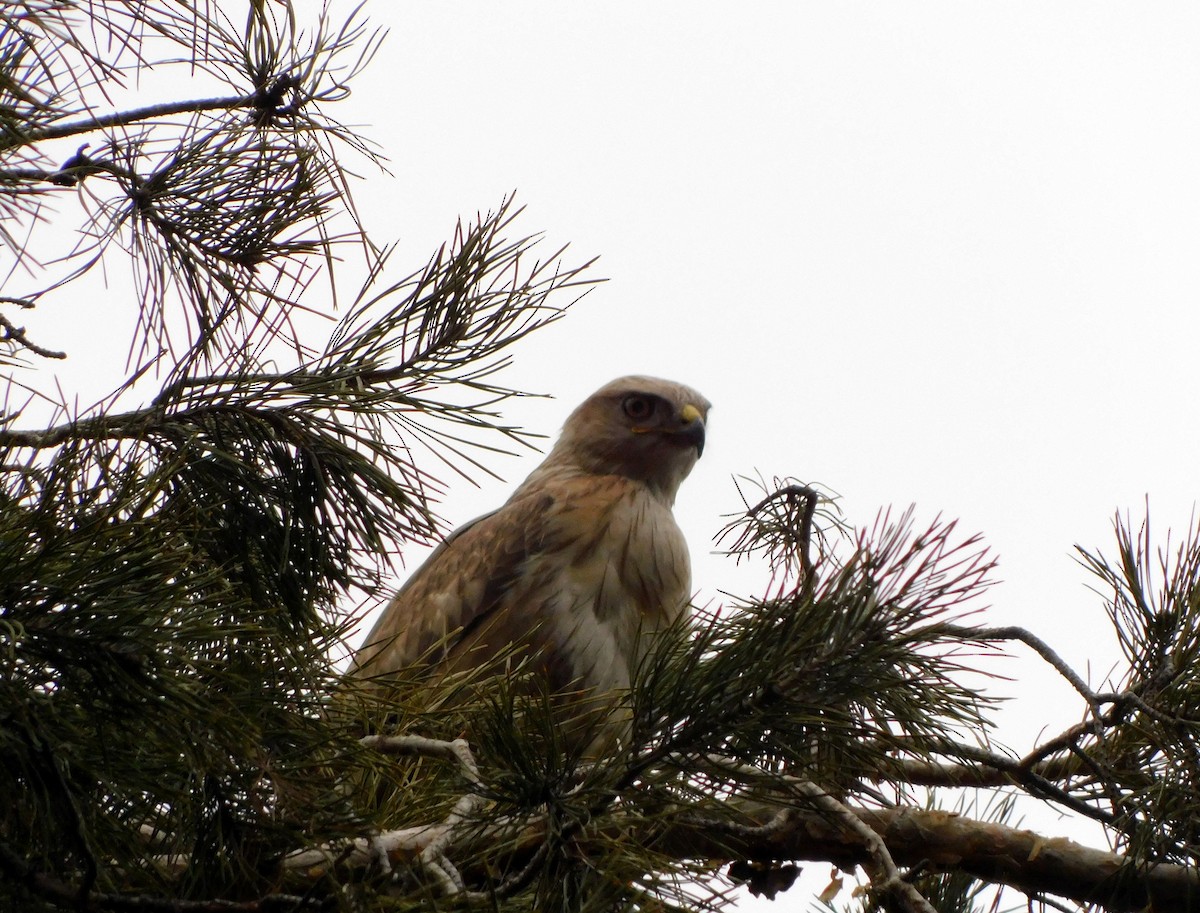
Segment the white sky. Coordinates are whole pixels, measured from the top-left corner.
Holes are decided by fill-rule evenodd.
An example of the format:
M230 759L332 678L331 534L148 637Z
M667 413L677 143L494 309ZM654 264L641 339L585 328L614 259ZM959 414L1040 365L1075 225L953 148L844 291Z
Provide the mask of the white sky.
M714 401L709 450L681 494L678 512L691 540L702 591L722 589L733 568L705 557L723 515L738 506L731 476L757 471L819 481L842 493L849 519L865 525L881 506L917 504L922 519L942 513L985 535L1002 562L989 620L1033 627L1080 664L1108 643L1100 607L1071 556L1073 543L1108 546L1114 510L1140 511L1147 494L1158 529L1186 526L1194 503L1200 426L1194 410L1200 244L1199 8L1184 4L961 3L813 4L613 3L597 6L518 2L498 4L376 4L370 13L393 32L349 104L391 157L395 178L371 177L358 201L376 233L402 239L400 259L416 264L446 237L455 216L494 206L513 187L528 208L520 225L571 246L578 259L600 254L599 273L610 278L562 322L527 341L506 379L559 399L515 404L512 417L533 429L553 434L570 408L605 380L634 371L690 382ZM446 508L456 522L502 501L511 485L485 482L482 491L455 493ZM533 456L495 466L515 482L538 460Z
M418 262L444 237L455 216L489 208L513 187L528 208L521 225L570 245L579 259L599 254L604 284L564 321L528 341L507 377L516 385L556 394L556 402L523 402L511 415L531 428L552 434L571 407L608 378L635 371L690 382L714 401L708 450L681 494L678 513L691 542L701 599L744 587L731 562L709 556L712 537L738 503L731 476L757 471L819 481L841 493L849 520L867 525L881 506L918 504L918 518L957 517L966 532L982 532L1002 561L986 622L1031 627L1098 684L1116 656L1101 604L1072 558L1073 543L1110 548L1113 511L1141 511L1147 495L1157 529L1186 528L1195 500L1200 427L1195 408L1200 275L1200 8L1192 4L956 3L375 3L369 13L393 33L351 100L391 158L395 179L372 178L360 201L374 230L403 240L402 252ZM1021 661L998 669L1016 677L999 738L1024 751L1044 726L1052 732L1078 719L1079 705L1039 664ZM511 484L488 483L453 495L446 511L458 523L503 501ZM1079 833L1038 808L1025 819L1051 833ZM496 464L515 483L536 460ZM828 867L815 866L800 892L823 883Z
M527 340L504 381L557 398L514 403L509 420L551 435L577 401L617 374L650 373L688 382L713 401L708 450L681 495L677 513L690 539L702 601L757 578L710 554L712 537L739 503L730 477L759 471L817 481L840 492L849 521L867 526L881 506L917 504L919 521L941 513L984 535L1002 561L985 622L1031 627L1098 683L1115 656L1100 602L1070 555L1076 542L1109 550L1114 510L1140 512L1147 495L1158 531L1186 528L1193 507L1200 426L1195 412L1200 234L1200 8L1192 3L939 2L849 3L376 3L365 12L393 32L347 103L328 112L358 126L387 151L394 177L367 172L356 197L377 240L400 239L395 276L423 264L460 216L492 208L512 189L527 207L518 228L548 233L547 249L570 241L574 261L601 255L596 274L610 278L565 320ZM1004 665L1021 700L1005 713L1000 739L1023 751L1044 725L1054 731L1078 718L1079 706L1033 662ZM498 504L539 458L498 460L493 467L508 480L454 491L443 511L456 524Z

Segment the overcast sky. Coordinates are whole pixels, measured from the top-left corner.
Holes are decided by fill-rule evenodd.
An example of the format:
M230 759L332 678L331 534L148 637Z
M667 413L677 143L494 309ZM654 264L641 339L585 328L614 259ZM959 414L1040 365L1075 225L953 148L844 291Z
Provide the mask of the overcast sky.
M690 382L713 401L709 450L680 495L678 512L691 542L702 600L743 582L728 561L709 557L712 537L738 503L731 476L758 471L819 481L841 493L848 520L864 526L881 507L915 505L923 521L941 513L984 535L1001 562L985 621L1030 626L1098 684L1116 656L1100 602L1071 556L1075 542L1110 550L1113 511L1141 513L1147 496L1158 531L1186 528L1195 502L1200 427L1196 412L1200 271L1200 7L1190 3L953 3L374 3L367 10L393 33L351 102L391 157L395 178L372 178L360 200L373 230L402 240L401 254L418 263L460 215L491 207L512 188L528 207L521 225L598 262L607 282L563 322L527 341L507 379L558 400L521 403L514 419L551 434L576 402L611 377L634 371ZM1001 738L1023 751L1044 725L1054 729L1078 719L1079 708L1035 662L1004 667L1018 679ZM537 458L495 464L509 482L455 493L446 509L456 523L498 504Z
M609 278L565 320L527 340L506 380L558 398L514 405L513 419L552 434L571 407L606 380L628 372L651 373L689 382L714 402L708 451L681 494L679 511L696 556L698 586L713 594L733 569L705 557L722 515L738 506L731 476L758 471L819 481L841 493L849 520L864 525L881 506L915 504L922 519L942 513L983 534L1000 557L1003 584L993 591L991 619L1035 627L1079 663L1107 642L1100 606L1071 557L1073 544L1107 545L1114 510L1141 512L1147 495L1158 527L1186 527L1193 506L1200 427L1195 411L1200 235L1200 53L1200 9L1191 4L962 3L816 4L615 3L582 5L519 2L489 4L375 3L367 11L393 32L357 87L351 114L389 152L394 177L371 176L358 200L376 234L401 240L399 260L416 265L447 235L456 216L495 206L510 189L528 206L520 224L583 258L600 255L597 272ZM538 458L496 462L508 482L456 493L446 507L456 522L498 503Z
M1141 512L1147 496L1159 531L1186 528L1194 505L1200 428L1196 413L1200 220L1200 7L1193 3L1018 2L764 3L374 2L364 12L392 33L346 104L329 112L358 125L388 153L393 176L365 173L356 196L367 225L379 240L399 239L396 272L421 265L461 216L492 208L512 189L527 207L518 227L571 245L568 260L601 256L596 273L610 278L566 319L523 343L505 382L557 398L516 403L508 419L551 435L578 401L615 375L646 372L688 382L713 401L708 450L679 497L678 513L691 544L701 601L743 588L754 574L710 555L713 536L739 504L732 476L758 472L819 482L841 493L848 521L867 526L881 507L916 504L919 521L943 514L984 535L1001 560L986 622L1030 626L1098 684L1115 656L1102 608L1072 556L1073 543L1110 548L1113 511ZM1020 681L997 686L1018 695L999 738L1023 751L1043 725L1055 729L1078 719L1078 705L1052 706L1051 678L1032 662L1004 667ZM495 461L504 481L453 491L443 510L455 524L499 504L539 457Z

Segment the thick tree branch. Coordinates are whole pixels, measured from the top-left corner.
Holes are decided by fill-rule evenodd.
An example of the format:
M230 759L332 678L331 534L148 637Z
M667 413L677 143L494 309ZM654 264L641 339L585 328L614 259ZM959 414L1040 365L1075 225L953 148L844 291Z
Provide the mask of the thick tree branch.
M966 873L982 880L1033 894L1050 894L1078 902L1098 904L1111 913L1140 910L1152 906L1156 913L1191 910L1200 896L1200 870L1177 864L1141 866L1126 857L1082 846L1064 838L1047 838L1032 832L962 817L949 812L914 809L854 809L854 814L884 840L895 863L908 866L921 864ZM821 812L795 810L783 823L749 839L682 817L656 845L656 849L677 858L827 861L847 868L870 861L867 847L840 823ZM765 805L746 812L751 820L771 822L779 809Z
M845 808L863 827L878 835L894 864L960 872L1032 895L1052 895L1083 904L1096 904L1110 913L1129 913L1151 907L1158 913L1191 911L1200 895L1200 870L1177 864L1144 865L1124 856L1083 846L1065 838L1050 838L1028 831L936 810ZM708 864L748 859L759 861L823 861L848 869L860 865L874 870L880 862L860 829L824 808L782 810L776 805L737 799L740 826L724 826L727 818L681 812L653 842L656 853L679 860L703 859ZM286 860L286 868L315 880L337 863L359 868L374 863L381 849L393 863L410 862L432 844L446 853L450 827L445 823L392 832L357 841L341 858L333 848L297 853ZM508 819L493 827L459 833L466 840L507 846L516 862L545 852L548 820L535 816L523 825ZM467 883L496 874L475 869L486 862L464 845L459 856L474 861L461 872ZM587 833L576 836L577 850L587 853Z

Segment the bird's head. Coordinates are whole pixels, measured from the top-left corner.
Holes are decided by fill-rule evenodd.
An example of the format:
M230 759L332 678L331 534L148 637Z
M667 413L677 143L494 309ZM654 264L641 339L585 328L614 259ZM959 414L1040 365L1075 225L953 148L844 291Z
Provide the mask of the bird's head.
M612 381L593 394L571 413L548 460L571 462L591 473L620 475L642 481L672 501L680 484L694 466L704 447L706 422L710 403L695 390L678 383L644 376L629 376Z

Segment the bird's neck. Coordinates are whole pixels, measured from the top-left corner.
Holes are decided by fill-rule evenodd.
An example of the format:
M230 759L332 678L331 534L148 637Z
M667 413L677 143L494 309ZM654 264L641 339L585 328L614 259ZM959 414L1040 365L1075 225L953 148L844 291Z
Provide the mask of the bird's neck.
M553 451L522 483L514 493L513 498L519 497L524 491L542 487L549 483L588 478L593 479L618 478L630 481L643 486L648 494L668 509L673 507L679 486L679 480L655 478L648 479L616 471L598 471L566 456L557 458Z

